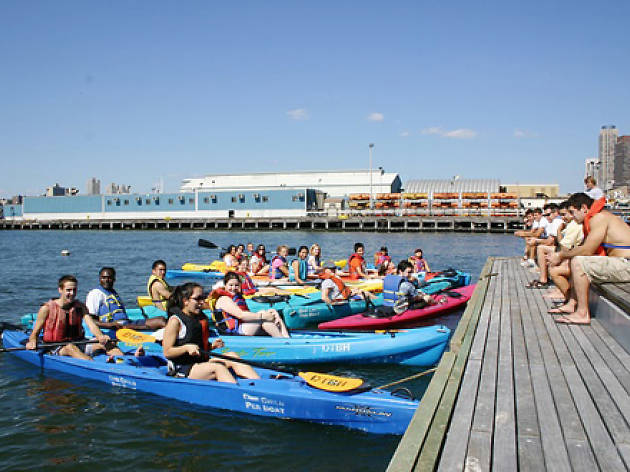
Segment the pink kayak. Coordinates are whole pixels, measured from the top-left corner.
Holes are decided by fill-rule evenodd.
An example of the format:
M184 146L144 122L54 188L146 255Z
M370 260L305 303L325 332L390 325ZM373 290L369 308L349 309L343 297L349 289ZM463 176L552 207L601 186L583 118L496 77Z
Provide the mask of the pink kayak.
M440 304L430 305L420 309L416 309L408 310L398 315L394 314L391 316L379 316L364 313L349 316L339 319L318 324L318 329L333 330L347 329L350 330L365 330L384 329L393 327L406 326L427 318L434 317L454 310L466 304L471 297L476 285L476 283L459 288L450 290L444 293L447 297L447 302ZM448 295L454 292L461 296Z

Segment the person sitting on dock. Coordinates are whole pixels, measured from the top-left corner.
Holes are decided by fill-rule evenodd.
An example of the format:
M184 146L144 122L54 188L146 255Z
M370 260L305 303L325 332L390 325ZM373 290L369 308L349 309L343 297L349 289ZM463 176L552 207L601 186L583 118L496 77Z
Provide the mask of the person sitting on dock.
M533 210L529 207L525 212L523 218L523 229L521 230L515 231L514 236L526 238L531 236L531 232L534 219L533 216ZM525 246L523 257L523 264L527 259L527 249Z
M304 285L307 281L308 273L308 264L307 259L309 252L308 246L300 246L298 250L297 257L296 259L292 260L289 269L289 281L293 282Z
M202 287L194 283L188 283L176 288L169 304L169 320L165 329L162 343L164 355L169 360L169 373L175 376L203 380L216 380L222 382L237 383L230 370L240 377L251 379L261 378L250 366L240 363L214 358L207 356L210 350L222 348L224 344L220 338L214 340L210 345L208 319L201 309L203 303L205 299ZM235 358L239 357L236 353L228 352L223 354Z
M565 314L555 320L559 323L574 324L590 324L590 313L588 303L590 282L607 283L617 283L630 282L630 227L619 217L605 210L605 198L594 200L584 193L576 193L568 199L569 210L577 223L582 223L585 239L583 244L573 249L554 253L549 260L552 265L557 265L566 259L570 259L571 279L571 293L569 302L549 312Z
M250 336L265 334L275 337L290 337L284 322L278 312L274 309L263 310L257 313L250 312L246 302L241 293L241 280L236 272L227 272L223 279L224 287L215 289L211 292L208 303L213 312L213 318L219 330L223 334L243 335Z
M152 273L147 284L147 291L153 302L155 307L163 311L167 311L168 300L172 294L173 291L169 285L164 279L166 272L166 263L162 260L155 260L152 265Z
M604 192L597 186L595 178L592 176L587 176L584 180L585 188L586 188L585 192L588 196L594 200L598 200L605 196Z
M537 238L541 236L544 230L541 224L545 225L544 220L542 217L542 209L538 208L534 208L532 211L532 224L530 229L515 232L515 235L524 238L526 241L525 253L524 260L520 263L523 265L533 267L535 266L533 247L526 243L528 238Z
M156 317L133 321L128 317L122 300L114 288L114 284L116 279L116 270L112 267L103 267L99 272L99 286L87 293L86 304L90 314L96 318L96 324L101 328L115 329L123 327L130 327L137 330L156 330L166 326L166 317Z
M50 300L39 309L33 328L25 347L29 350L37 349L38 337L43 328L43 342L50 343L68 342L69 343L56 349L51 353L85 360L92 360L92 356L100 351L104 351L111 355L119 355L123 354L115 345L108 336L102 333L89 313L88 308L82 303L76 299L78 283L76 277L69 275L63 275L58 282L59 298ZM99 343L76 345L71 342L80 341L84 339L83 321Z
M558 213L559 207L555 204L552 203L545 205L543 216L547 221L546 231L543 238L527 238L527 244L536 247L536 263L541 274L539 279L531 281L526 288L546 288L549 284L547 273L548 262L546 256L556 251L558 243L558 237L565 224L564 220Z
M371 301L376 296L370 292L359 289L346 286L342 279L336 275L336 266L334 265L327 265L319 275L319 277L324 280L321 285L321 295L324 302L330 305L345 303L353 296L358 296L364 298L368 297Z
M277 246L277 253L272 259L269 270L269 276L271 280L275 280L280 279L285 277L289 277L289 269L287 263L287 258L289 250L288 246L284 245Z
M365 249L363 244L359 242L354 244L354 252L348 259L347 265L348 265L349 276L351 280L357 280L363 278L371 278L367 273L366 265L364 257Z
M560 206L560 213L566 223L565 228L559 233L558 242L558 250L568 251L582 244L584 238L582 224L578 224L574 219L568 209L568 201L564 201ZM565 259L559 265L548 265L548 273L555 286L551 291L542 296L549 298L562 299L565 304L568 300L570 285L570 271L569 260ZM547 253L546 258L548 263L553 253ZM541 270L541 282L543 276Z

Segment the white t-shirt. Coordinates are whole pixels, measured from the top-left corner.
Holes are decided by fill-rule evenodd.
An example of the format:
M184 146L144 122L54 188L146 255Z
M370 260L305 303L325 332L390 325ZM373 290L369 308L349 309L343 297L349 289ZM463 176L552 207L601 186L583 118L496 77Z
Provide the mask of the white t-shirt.
M97 315L99 311L101 305L106 304L106 298L104 293L99 289L95 288L87 294L85 303L87 307L90 314Z
M588 196L594 200L597 200L604 196L604 194L602 190L598 187L593 187L592 189L584 191Z
M335 283L332 279L324 279L321 285L321 290L322 294L329 290L328 295L331 301L334 301L342 296L341 292Z
M541 233L540 238L544 238L548 237L547 230L550 224L547 218L548 217L543 216L540 221L538 227L543 229L542 235Z
M546 230L547 236L556 237L558 234L558 229L562 226L563 222L562 218L561 217L557 217L552 220L552 221L548 223Z

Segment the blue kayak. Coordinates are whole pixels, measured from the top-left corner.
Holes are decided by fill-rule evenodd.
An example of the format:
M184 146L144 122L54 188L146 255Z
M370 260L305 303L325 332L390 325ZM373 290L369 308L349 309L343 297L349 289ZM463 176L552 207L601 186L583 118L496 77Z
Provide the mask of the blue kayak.
M201 406L277 418L303 420L322 424L337 425L372 433L387 434L403 434L418 405L418 401L402 398L384 390L372 389L364 391L334 393L311 387L301 377L288 375L265 369L256 369L262 379L238 379L237 384L169 377L164 359L157 356L145 356L137 358L130 355L124 356L121 363L110 364L105 362L107 355L95 356L94 361L88 361L30 351L14 351L12 354L45 370L56 371L137 391L141 391ZM2 336L4 348L22 347L27 338L24 333L17 331L4 331ZM278 375L280 379L272 379Z
M383 364L400 364L424 367L433 366L438 362L446 347L451 331L443 326L438 325L412 329L365 333L306 331L291 332L291 338L274 338L267 336L238 336L220 335L215 330L211 330L211 337L221 337L226 346L216 352L234 351L242 358L258 362L289 364L341 363L360 364L376 363ZM152 353L162 353L162 347L156 343L144 343L145 351ZM131 349L137 346L119 343L123 348ZM115 337L115 333L110 333L110 337Z
M179 283L179 282L185 280L200 280L215 281L222 280L225 274L219 271L186 271L179 269L168 269L165 274L165 278L168 282L172 281Z
M321 291L303 295L260 297L254 297L246 301L251 312L257 312L265 309L274 308L281 314L288 329L303 329L315 326L320 323L367 311L365 300L358 297L343 303L330 305L325 303L321 297ZM372 302L373 306L381 306L383 302L382 294L378 294ZM269 302L260 301L265 299Z

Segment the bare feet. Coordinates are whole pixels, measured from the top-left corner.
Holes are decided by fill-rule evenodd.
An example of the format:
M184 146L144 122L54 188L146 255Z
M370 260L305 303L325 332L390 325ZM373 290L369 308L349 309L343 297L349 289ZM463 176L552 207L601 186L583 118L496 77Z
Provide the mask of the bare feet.
M559 317L555 319L555 322L560 324L579 325L590 325L590 315L583 316L576 313L572 313L574 314L564 315Z
M574 313L576 309L576 305L575 301L571 300L570 301L564 304L548 310L548 313L553 314L570 314Z

